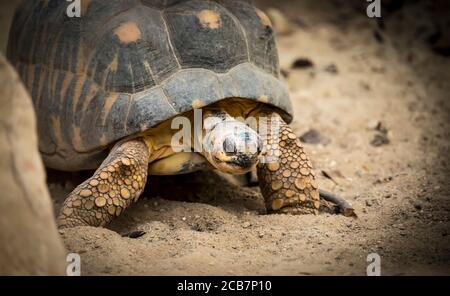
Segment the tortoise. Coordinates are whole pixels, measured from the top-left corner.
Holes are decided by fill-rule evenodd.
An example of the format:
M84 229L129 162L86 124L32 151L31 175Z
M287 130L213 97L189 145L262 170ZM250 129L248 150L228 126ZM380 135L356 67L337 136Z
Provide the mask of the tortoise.
M16 67L32 96L38 119L39 147L46 165L51 168L67 171L97 169L93 176L74 189L63 203L58 219L59 227L72 227L82 225L103 226L122 213L143 191L148 175L170 175L210 168L233 174L243 174L256 167L260 185L268 213L315 214L327 203L321 199L312 165L301 143L288 124L293 120L293 112L287 89L280 80L278 54L270 19L248 1L203 1L149 0L81 1L80 17L69 17L74 4L63 0L25 1L15 15L10 35L8 57ZM188 123L190 135L180 136L179 122ZM339 199L334 198L343 209L349 208ZM247 122L249 118L256 122L256 128ZM322 193L323 197L330 199L332 195Z

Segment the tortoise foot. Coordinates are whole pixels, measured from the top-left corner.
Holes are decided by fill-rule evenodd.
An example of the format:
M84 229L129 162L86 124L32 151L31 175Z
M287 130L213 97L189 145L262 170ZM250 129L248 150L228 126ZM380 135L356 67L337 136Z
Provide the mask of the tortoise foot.
M143 141L138 139L116 144L109 155L92 177L81 184L71 193L65 201L58 217L58 226L62 228L80 226L103 226L108 223L115 217L120 215L130 204L138 199L144 188L147 176L149 151L146 145Z
M312 165L305 152L300 141L289 126L286 124L278 114L274 113L268 116L267 128L268 130L265 157L258 165L258 176L260 183L261 191L264 197L267 210L272 213L311 214L317 213L323 205L320 199L318 187L312 167Z

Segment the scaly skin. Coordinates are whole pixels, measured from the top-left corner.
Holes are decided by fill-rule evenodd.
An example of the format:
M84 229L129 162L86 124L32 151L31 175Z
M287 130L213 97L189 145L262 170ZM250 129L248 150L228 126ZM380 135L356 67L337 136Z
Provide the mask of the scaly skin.
M69 195L61 209L58 219L58 224L60 228L80 226L84 225L97 226L103 226L111 221L114 217L118 216L133 202L137 201L145 186L147 174L149 154L149 150L143 139L140 138L116 144L100 167L91 178L87 180L80 185Z
M267 122L267 137L266 150L262 155L268 159L267 163L260 162L257 169L260 187L265 200L266 208L269 213L306 214L317 214L320 207L327 205L320 198L318 187L312 167L312 165L307 156L300 141L289 126L288 126L277 113L266 114ZM275 131L278 127L278 133Z

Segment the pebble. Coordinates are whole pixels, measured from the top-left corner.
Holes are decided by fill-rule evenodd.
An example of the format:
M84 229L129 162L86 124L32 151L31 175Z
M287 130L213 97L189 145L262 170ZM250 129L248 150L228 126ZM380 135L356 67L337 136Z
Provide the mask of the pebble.
M338 74L339 71L338 70L337 66L334 64L329 64L329 65L325 67L325 71L331 74Z
M242 225L243 228L247 228L251 226L251 223L249 222L244 222Z
M307 58L297 58L293 63L291 67L295 69L305 69L314 67L314 66L313 62L309 59Z
M299 137L300 139L303 143L312 144L321 144L326 145L330 143L331 142L330 139L327 138L322 135L318 130L314 129L310 129Z
M371 140L370 144L375 147L378 147L386 145L390 143L390 141L387 136L388 135L382 134L376 134L372 140Z
M371 120L367 123L367 129L372 130L376 130L377 126L382 123L378 120L373 119Z

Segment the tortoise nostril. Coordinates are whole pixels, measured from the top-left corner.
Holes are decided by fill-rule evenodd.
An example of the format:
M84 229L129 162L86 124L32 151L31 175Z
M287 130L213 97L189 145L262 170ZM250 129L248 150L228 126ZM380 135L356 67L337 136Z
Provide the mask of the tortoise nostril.
M236 154L237 151L235 141L233 139L227 138L226 138L223 143L223 148L224 152L228 155L231 155Z

